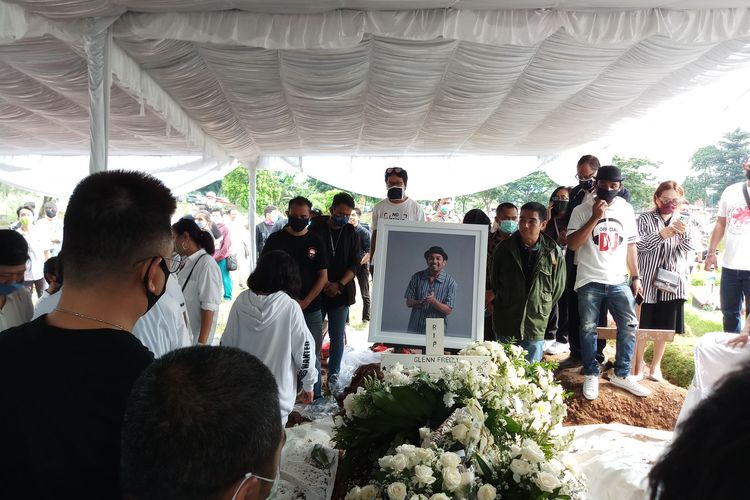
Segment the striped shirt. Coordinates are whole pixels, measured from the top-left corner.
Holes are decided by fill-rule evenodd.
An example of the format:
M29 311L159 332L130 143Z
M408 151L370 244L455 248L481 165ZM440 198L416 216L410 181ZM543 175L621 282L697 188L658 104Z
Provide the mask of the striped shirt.
M416 273L412 276L407 288L405 295L405 299L422 300L433 290L436 300L452 308L455 308L455 301L456 283L453 277L443 270L437 277L434 282L430 282L429 270L425 269ZM429 305L426 305L421 307L417 306L411 308L411 312L407 331L410 333L415 333L426 334L426 318L446 318L446 315Z
M688 267L688 255L694 248L691 231L663 240L659 232L668 225L656 210L640 214L637 220L637 225L640 239L637 244L639 271L644 292L644 302L652 304L658 301L666 301L686 298ZM657 290L654 286L654 281L659 267L680 275L677 294Z

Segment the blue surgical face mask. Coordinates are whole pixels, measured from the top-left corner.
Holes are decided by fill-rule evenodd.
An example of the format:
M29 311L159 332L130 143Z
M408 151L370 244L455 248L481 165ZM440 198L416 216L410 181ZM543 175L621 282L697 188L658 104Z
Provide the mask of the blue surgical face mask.
M196 223L200 229L205 229L206 227L206 221L202 219L198 219L197 218Z
M518 228L518 223L514 220L502 220L499 225L499 230L507 234L511 234L515 232Z
M342 227L349 223L349 216L342 216L333 214L331 217L332 224L336 227Z
M23 287L23 283L14 283L10 284L0 284L0 295L5 296L13 294L19 290Z

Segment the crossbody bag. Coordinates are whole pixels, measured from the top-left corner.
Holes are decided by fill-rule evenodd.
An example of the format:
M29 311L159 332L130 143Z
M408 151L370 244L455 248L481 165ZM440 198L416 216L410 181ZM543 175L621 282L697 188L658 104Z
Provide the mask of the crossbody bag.
M209 254L205 253L199 257L196 261L183 285L182 286L183 293L197 265L201 258Z

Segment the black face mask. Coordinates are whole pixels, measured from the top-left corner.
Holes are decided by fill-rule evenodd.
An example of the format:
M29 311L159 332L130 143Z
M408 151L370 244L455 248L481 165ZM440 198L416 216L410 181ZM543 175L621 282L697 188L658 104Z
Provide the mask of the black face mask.
M558 215L566 212L569 202L568 200L558 200L553 202L552 209L553 213L557 214Z
M56 216L57 212L56 210L52 209L46 209L45 212L46 216L50 218L54 218Z
M288 222L291 228L295 232L300 232L304 230L308 225L309 219L302 218L290 216L289 215Z
M158 295L153 293L149 290L148 283L148 271L144 277L144 285L146 293L147 301L147 307L146 311L144 315L148 313L164 294L166 292L167 280L169 276L170 272L166 262L164 259L161 259L159 265L163 273L165 278L164 283L164 287Z
M586 180L581 180L579 181L579 185L583 190L587 191L591 191L594 185L594 179L588 179Z
M388 199L393 201L398 200L402 200L403 198L404 192L404 188L395 186L397 187L390 187L387 192L387 197Z
M606 202L611 203L615 198L618 194L619 190L609 190L605 188L597 188L596 193L597 198Z
M746 170L745 171L746 176L747 178L749 182L750 180L750 169Z

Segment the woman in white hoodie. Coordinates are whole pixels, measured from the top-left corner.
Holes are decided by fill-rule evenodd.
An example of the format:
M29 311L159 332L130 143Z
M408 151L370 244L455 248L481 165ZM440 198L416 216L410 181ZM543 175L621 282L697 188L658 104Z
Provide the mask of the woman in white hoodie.
M298 376L301 380L304 403L311 403L313 398L313 388L318 376L315 357L314 340L306 325L302 311L296 300L301 286L301 279L297 264L285 251L277 250L262 255L247 282L249 290L242 292L233 303L221 341L221 345L236 347L256 356L270 369L278 383L282 424L285 425L296 400Z

